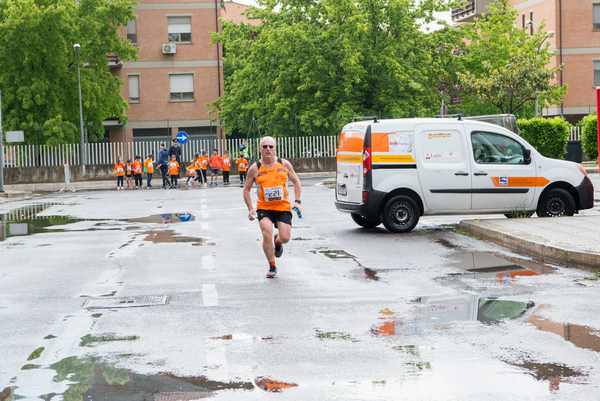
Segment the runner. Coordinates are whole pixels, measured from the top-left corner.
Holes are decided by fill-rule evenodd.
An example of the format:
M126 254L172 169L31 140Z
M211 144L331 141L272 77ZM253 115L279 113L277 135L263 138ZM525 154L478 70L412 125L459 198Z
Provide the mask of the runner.
M291 239L291 228L292 216L287 185L288 177L294 187L294 201L296 206L300 207L302 190L300 181L289 161L277 158L275 140L271 137L263 137L260 142L261 159L250 167L244 187L243 194L245 202L249 212L248 216L250 221L258 219L263 238L263 250L269 264L267 278L274 278L277 272L275 258L281 256L283 252L283 245ZM251 190L255 181L258 187L258 200L256 209L254 208L251 196ZM273 237L273 226L277 227L278 233Z

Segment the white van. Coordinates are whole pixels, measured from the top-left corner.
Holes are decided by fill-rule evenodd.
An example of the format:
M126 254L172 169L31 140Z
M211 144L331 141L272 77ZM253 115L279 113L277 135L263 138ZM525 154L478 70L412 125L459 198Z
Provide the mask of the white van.
M382 223L391 232L409 232L414 228L422 215L504 213L507 217L530 216L537 212L539 217L570 216L579 211L594 207L593 186L585 170L576 163L544 157L518 135L498 125L459 118L417 118L413 119L373 120L350 123L344 127L340 135L337 155L336 206L338 210L350 213L356 223L364 227L374 227Z

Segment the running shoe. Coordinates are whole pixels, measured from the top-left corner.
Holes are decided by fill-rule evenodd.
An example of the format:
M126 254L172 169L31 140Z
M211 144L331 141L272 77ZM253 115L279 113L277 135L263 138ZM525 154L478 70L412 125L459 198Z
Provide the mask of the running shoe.
M269 270L266 275L266 278L272 279L270 278L275 278L277 271L276 267L275 266L271 266L270 265Z
M275 256L278 258L282 256L283 252L283 247L280 243L278 246L277 241L278 235L276 234L274 238L274 248Z

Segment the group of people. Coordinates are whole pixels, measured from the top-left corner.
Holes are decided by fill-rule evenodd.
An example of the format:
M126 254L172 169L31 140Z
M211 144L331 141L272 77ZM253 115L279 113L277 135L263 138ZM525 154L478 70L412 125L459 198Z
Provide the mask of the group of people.
M191 161L184 163L181 159L181 148L175 144L168 149L162 144L157 161L151 153L142 161L141 156L137 156L132 160L123 161L120 157L113 168L117 179L117 190L130 189L143 189L143 176L146 175L146 188L151 189L154 173L157 168L161 173L163 189L175 189L179 187L179 178L183 175L187 177L186 185L192 186L196 183L201 186L216 186L218 177L222 174L224 186L230 185L230 174L232 170L232 165L235 161L235 166L240 179L240 186L244 185L249 165L247 157L241 152L234 161L227 150L221 156L216 148L209 157L206 150L197 153Z

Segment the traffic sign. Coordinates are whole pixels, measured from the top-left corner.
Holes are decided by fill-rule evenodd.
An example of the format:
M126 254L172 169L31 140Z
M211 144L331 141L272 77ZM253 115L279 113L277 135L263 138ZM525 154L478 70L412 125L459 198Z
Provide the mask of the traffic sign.
M184 131L179 131L176 136L177 141L181 144L185 144L188 140L189 139L189 135Z

